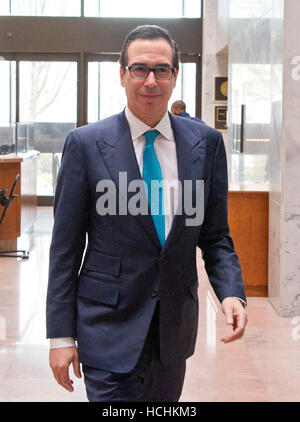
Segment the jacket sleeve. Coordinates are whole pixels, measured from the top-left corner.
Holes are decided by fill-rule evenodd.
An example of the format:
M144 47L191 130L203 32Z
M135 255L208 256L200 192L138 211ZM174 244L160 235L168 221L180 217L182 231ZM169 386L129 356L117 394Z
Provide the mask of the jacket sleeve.
M198 241L198 245L201 249L206 271L211 285L220 302L226 297L237 297L246 301L244 286L241 269L238 257L235 251L228 224L228 181L226 153L222 136L220 133L215 151L210 181L209 195L203 223L201 229Z
M89 190L83 153L76 134L74 130L68 135L64 147L61 166L58 177L54 203L54 224L49 259L49 274L46 307L47 338L68 337L76 338L76 297L79 271L85 247L88 222L89 196Z

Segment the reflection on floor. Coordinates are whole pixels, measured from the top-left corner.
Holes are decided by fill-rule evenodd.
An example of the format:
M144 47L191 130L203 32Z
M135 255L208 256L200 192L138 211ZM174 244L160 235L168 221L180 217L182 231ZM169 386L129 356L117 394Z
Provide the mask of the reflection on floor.
M200 256L198 260L200 313L199 320L199 331L195 354L188 360L186 378L181 401L197 402L228 401L268 402L277 401L300 401L300 330L294 323L300 324L300 319L280 318L266 298L249 298L247 310L249 318L246 334L242 340L226 345L219 341L230 328L225 325L225 320L217 300L209 285ZM19 261L13 258L0 258L0 401L52 402L65 401L87 401L83 381L73 376L75 391L70 393L57 385L48 366L48 342L45 338L45 301L46 295L50 234L53 222L51 208L43 207L38 209L38 215L29 260ZM27 239L20 239L21 244Z

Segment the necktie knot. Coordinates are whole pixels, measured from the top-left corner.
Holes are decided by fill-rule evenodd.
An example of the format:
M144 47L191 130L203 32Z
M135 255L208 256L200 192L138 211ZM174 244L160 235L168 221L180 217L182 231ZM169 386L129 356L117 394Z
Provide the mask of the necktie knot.
M146 146L148 145L152 145L154 142L156 138L159 134L159 131L155 130L151 130L144 133L146 141Z

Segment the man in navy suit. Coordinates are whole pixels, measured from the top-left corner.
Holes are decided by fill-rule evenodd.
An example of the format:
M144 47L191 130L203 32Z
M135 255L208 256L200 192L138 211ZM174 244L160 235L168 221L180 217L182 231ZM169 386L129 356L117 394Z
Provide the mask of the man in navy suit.
M212 128L168 113L167 106L176 82L179 67L178 48L167 31L157 26L141 26L130 32L124 42L120 60L120 77L127 96L127 106L123 112L93 124L75 129L68 136L65 144L54 203L55 218L50 253L49 278L47 298L47 336L50 340L50 365L57 382L69 391L73 391L72 381L69 377L69 367L72 362L75 375L81 377L80 361L82 366L88 399L92 401L152 401L175 402L179 400L184 380L186 359L193 354L197 335L198 315L196 248L200 246L210 282L220 302L228 324L232 325L233 333L221 340L226 343L242 337L248 318L244 308L246 300L240 266L229 232L227 220L227 170L225 150L221 134ZM197 186L202 186L203 200L199 202ZM202 206L203 218L197 218L197 213Z
M176 100L171 106L171 113L175 115L187 118L204 124L206 123L197 117L194 117L190 116L190 114L186 112L186 106L185 102L181 100Z

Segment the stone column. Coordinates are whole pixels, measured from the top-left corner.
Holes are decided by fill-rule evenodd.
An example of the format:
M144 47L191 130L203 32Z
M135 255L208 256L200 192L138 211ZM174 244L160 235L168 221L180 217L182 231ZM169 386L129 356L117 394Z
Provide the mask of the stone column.
M274 63L272 76L274 90L273 97L273 140L271 174L270 217L270 237L269 243L270 247L269 264L269 293L270 301L281 316L293 316L300 315L300 133L300 47L299 40L300 6L299 0L285 0L284 4L282 48L282 66ZM277 89L282 85L282 113L280 113L280 94ZM274 0L273 8L280 7L280 0ZM277 39L278 31L273 33L273 44ZM271 57L277 62L275 53Z
M202 118L209 126L214 127L215 123L215 105L225 105L214 101L214 87L215 77L220 76L228 76L228 61L227 38L227 28L226 26L228 14L228 0L201 0L204 2L203 21L203 59L202 98ZM225 144L227 148L227 130L222 131ZM222 8L220 6L221 2Z

